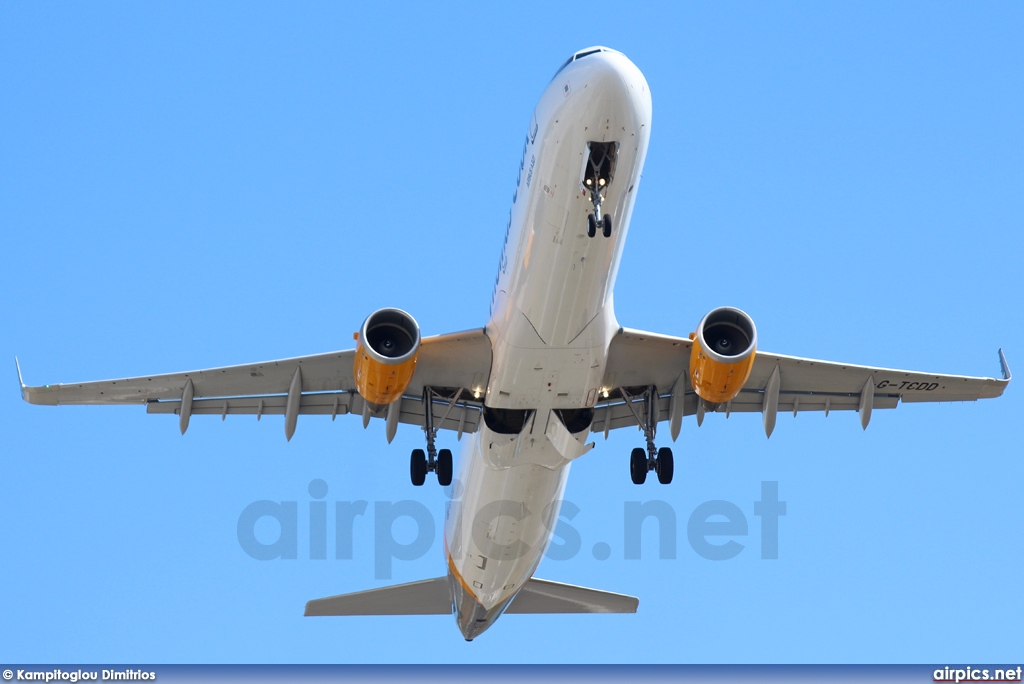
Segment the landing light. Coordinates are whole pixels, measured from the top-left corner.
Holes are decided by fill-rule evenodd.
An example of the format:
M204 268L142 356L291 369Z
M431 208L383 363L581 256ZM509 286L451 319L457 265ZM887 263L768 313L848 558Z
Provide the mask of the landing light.
M606 399L608 398L609 394L609 390L606 388L602 388L601 393L602 391L602 397Z
M600 179L599 180L599 185L603 187L606 183L606 180L602 178Z

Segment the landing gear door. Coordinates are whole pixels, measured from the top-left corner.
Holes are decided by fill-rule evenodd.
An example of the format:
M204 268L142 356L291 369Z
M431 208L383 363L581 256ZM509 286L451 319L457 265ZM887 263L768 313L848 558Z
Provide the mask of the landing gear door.
M581 187L588 193L596 191L604 196L608 187L613 180L615 171L619 143L614 141L608 142L589 141L587 145L586 153L581 176Z

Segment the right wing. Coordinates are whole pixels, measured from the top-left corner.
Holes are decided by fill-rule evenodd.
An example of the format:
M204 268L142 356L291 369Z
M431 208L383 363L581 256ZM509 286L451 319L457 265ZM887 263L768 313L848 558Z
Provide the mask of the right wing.
M190 405L190 415L283 415L299 368L298 413L333 415L363 412L364 402L355 390L354 373L354 349L257 363L213 368L203 370L110 380L37 386L26 386L19 375L23 400L33 404L49 405L102 404L145 404L149 413L180 414L184 400ZM398 421L422 426L424 422L424 388L432 388L431 401L435 416L435 427L473 433L478 427L482 403L475 396L486 386L491 364L491 344L481 328L469 331L423 338L414 375L401 400ZM191 386L191 398L186 398L187 386Z
M771 433L777 412L852 410L860 412L862 426L866 427L872 409L896 408L900 402L938 402L969 401L1000 396L1010 381L1010 372L1001 349L999 355L1002 378L994 378L925 373L827 361L771 353L757 350L751 375L735 399L718 407L721 412L764 412L766 432ZM689 382L689 361L692 343L690 339L621 328L610 345L604 381L604 396L596 405L592 431L597 432L638 425L643 417L643 407L636 397L647 387L654 387L658 403L655 414L658 421L670 421L674 438L682 416L698 413L698 398Z

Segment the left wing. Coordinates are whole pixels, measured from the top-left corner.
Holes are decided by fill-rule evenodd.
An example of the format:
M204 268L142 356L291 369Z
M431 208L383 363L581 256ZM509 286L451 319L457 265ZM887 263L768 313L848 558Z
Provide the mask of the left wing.
M210 414L225 417L230 414L286 415L292 396L295 414L343 415L349 413L363 414L364 402L354 388L354 349L307 356L194 371L90 382L35 386L25 386L18 368L22 397L28 403L46 405L92 404L146 404L148 413L181 414L184 406L187 414L181 425L187 427L187 415ZM464 332L423 338L414 375L401 400L397 422L424 425L424 389L429 387L436 427L473 433L478 427L481 403L474 398L473 391L486 385L491 363L491 345L482 328Z
M855 410L860 411L862 427L866 427L873 408L894 408L901 402L971 401L1000 396L1012 377L1005 358L1000 349L1001 379L926 373L832 362L757 351L751 374L740 393L732 400L716 409L722 412L763 412L767 434L774 428L776 412ZM700 413L698 398L689 383L688 367L692 343L689 339L621 328L610 346L604 381L607 396L597 404L592 430L598 432L640 424L636 398L648 387L654 387L658 402L656 413L658 421L671 421L674 438L678 432L678 421L682 416Z

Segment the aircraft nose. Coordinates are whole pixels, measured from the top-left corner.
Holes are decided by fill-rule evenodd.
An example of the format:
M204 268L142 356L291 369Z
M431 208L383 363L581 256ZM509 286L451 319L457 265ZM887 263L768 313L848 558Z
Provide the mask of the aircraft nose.
M623 54L615 51L605 51L583 57L575 64L583 71L589 87L597 88L603 93L620 97L628 96L631 91L646 91L647 83L642 73L631 60Z
M551 85L559 94L554 96L560 108L581 109L565 117L587 121L597 112L610 113L620 124L630 129L650 120L651 100L647 82L642 73L624 54L612 51L602 51L579 57L557 74Z

